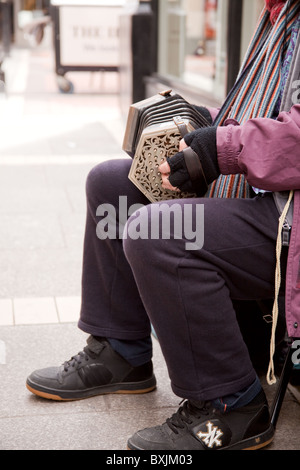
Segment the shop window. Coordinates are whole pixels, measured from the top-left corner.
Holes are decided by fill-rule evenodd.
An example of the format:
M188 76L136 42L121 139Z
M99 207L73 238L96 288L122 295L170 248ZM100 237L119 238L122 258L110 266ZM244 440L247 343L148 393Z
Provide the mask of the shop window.
M202 87L210 88L215 78L216 58L216 34L217 0L201 0L197 2L186 2L189 3L194 3L194 9L197 3L198 7L202 5L204 8L192 11L188 9L186 13L186 27L184 68L183 75L184 81L198 85L201 77Z
M160 74L178 79L189 85L200 89L217 97L222 97L225 91L224 86L224 76L226 68L226 19L228 0L168 0L160 2L159 23L159 49L158 70Z

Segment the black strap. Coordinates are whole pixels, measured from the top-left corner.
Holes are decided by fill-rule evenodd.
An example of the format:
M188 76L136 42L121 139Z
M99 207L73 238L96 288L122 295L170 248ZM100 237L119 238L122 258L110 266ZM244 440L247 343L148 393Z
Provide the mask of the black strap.
M175 116L173 119L173 120L177 127L179 131L182 138L184 138L185 135L188 134L188 130L186 124L183 119L179 116Z
M200 189L200 192L203 193L203 187L204 183L207 189L208 186L202 165L198 156L191 147L186 147L183 151L185 161L188 172L194 188L197 193Z

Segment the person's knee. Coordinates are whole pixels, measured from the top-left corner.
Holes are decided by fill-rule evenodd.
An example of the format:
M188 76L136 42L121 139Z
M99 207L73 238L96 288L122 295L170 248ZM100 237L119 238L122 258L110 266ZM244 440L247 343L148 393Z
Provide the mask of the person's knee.
M108 162L104 162L97 165L90 170L87 176L86 181L86 195L89 200L93 199L96 194L99 195L99 192L105 190L105 185L109 177L110 172Z
M115 206L119 204L119 195L126 195L131 190L130 185L131 183L128 178L128 174L130 167L131 160L127 159L110 159L112 160L107 160L93 167L88 174L86 181L86 193L88 201L99 204L103 203L109 203Z

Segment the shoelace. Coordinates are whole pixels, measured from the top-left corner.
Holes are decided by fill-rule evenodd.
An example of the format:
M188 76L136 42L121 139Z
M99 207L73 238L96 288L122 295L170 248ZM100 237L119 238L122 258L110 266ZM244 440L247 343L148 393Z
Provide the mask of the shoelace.
M209 413L208 408L209 403L205 402L200 403L197 407L193 405L191 401L187 400L183 404L173 416L165 421L172 431L178 434L178 428L183 429L194 421L194 418L198 418Z
M82 362L83 361L88 361L90 358L86 351L86 348L84 348L84 350L79 352L77 355L71 357L71 359L67 361L65 361L63 365L65 373L66 372L68 372L69 368L72 367L77 368Z

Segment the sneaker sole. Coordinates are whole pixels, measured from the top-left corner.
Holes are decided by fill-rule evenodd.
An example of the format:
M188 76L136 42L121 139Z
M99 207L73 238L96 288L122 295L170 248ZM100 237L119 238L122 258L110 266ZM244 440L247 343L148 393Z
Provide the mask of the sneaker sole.
M273 441L274 435L274 427L271 425L265 432L234 444L230 446L224 447L219 449L217 448L214 450L221 450L219 451L230 450L258 450L269 445ZM154 448L152 449L143 449L136 446L132 443L130 438L127 443L127 450L140 450L138 451L146 450L150 450L154 451L159 450ZM183 450L181 449L171 449L174 450ZM202 448L201 450L207 450ZM170 450L169 448L164 450ZM163 449L158 449L161 450Z
M231 446L226 447L224 450L258 450L269 445L273 440L275 432L274 429L273 425L269 425L271 426L264 432L256 436L254 436L246 440L241 441Z
M91 389L87 389L79 392L63 391L52 389L47 389L37 384L32 383L29 379L26 384L27 389L32 393L40 397L57 401L73 401L88 398L99 395L110 394L141 394L148 393L156 389L156 380L154 376L153 377L145 381L137 383L124 383L107 385Z

